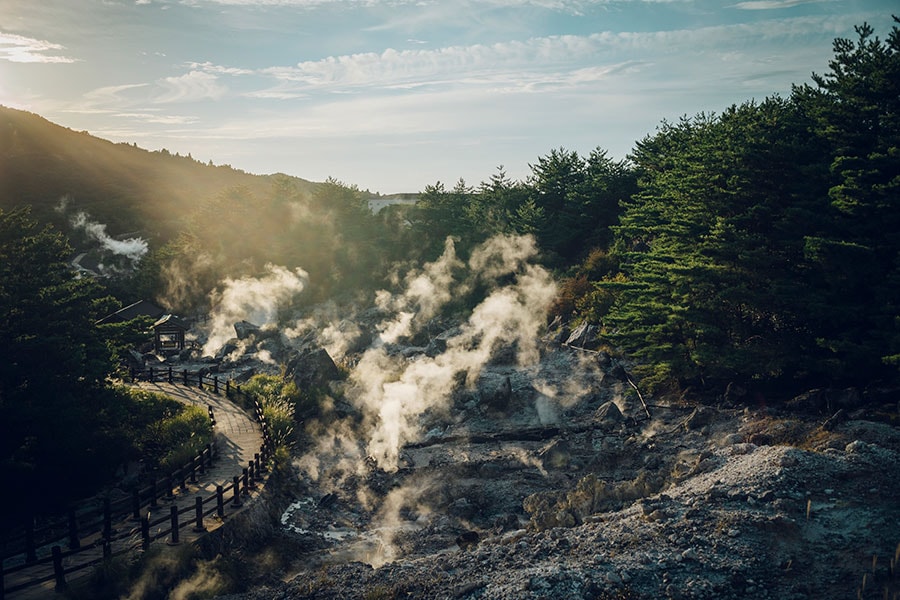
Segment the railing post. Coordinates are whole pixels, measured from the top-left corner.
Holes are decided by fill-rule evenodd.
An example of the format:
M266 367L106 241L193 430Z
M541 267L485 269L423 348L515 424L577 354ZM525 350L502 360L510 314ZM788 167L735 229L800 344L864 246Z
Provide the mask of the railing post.
M30 514L26 526L25 534L26 552L26 563L32 563L37 561L34 533L34 517Z
M68 511L68 525L69 547L72 550L80 548L80 542L78 536L77 520L74 508L70 508Z
M56 545L51 548L55 580L55 592L61 592L65 591L67 587L62 561L62 552L60 546Z
M189 385L188 378L188 372L185 368L185 370L183 370L183 383L186 387L187 386Z
M249 495L249 481L248 468L242 468L242 484L243 488L242 491L242 495L247 496Z
M178 514L179 510L177 506L174 505L170 507L170 513L171 535L169 545L176 545L180 543L179 532L179 516Z
M254 454L254 458L256 467L257 475L262 474L266 472L266 468L264 463L261 459L261 456L259 452Z
M165 496L166 500L170 501L174 499L174 478L170 473L166 478L166 491Z
M221 519L223 519L225 515L224 510L224 489L222 485L216 485L217 516Z
M213 408L211 404L208 404L208 416L212 427L215 427L216 423Z
M130 380L133 385L135 383L136 375L136 370L133 366L130 369Z
M151 541L150 538L149 511L141 516L141 525L142 547L145 551L149 549Z
M111 544L111 540L107 537L102 540L103 557L106 559L110 558L112 554Z
M179 487L182 492L187 490L187 485L184 465L178 469L178 475Z
M172 384L174 380L173 379L173 368L169 365L167 372L167 383Z
M103 499L103 538L108 540L111 536L112 530L111 502L108 496Z
M252 490L257 490L254 464L253 460L250 460L248 464L248 487Z
M225 385L225 391L226 397L230 397L231 391L230 386L231 388L230 381L231 380L226 380Z
M198 456L194 455L191 460L190 469L189 482L193 484L197 483L196 473L197 471L197 462ZM201 458L202 461L202 455Z
M213 449L212 444L207 444L208 462L208 466L212 467L213 463Z
M198 377L198 387L199 389L203 389L203 380L202 382L203 377L202 373L199 372L197 373Z
M135 520L140 520L141 517L140 512L141 503L140 505L140 494L139 487L136 485L132 492L132 518Z
M233 494L232 505L234 508L238 508L242 506L242 503L240 497L241 493L240 484L240 476L233 476Z
M156 478L154 476L151 481L150 486L150 507L154 508L157 507L157 495L158 491Z
M151 365L151 367L149 367L149 372L148 381L152 383L154 380L154 369Z
M218 377L214 377L213 380L214 389L214 393L218 395L219 393L219 382Z
M202 496L198 495L195 499L195 521L194 532L202 532L206 530L206 529L203 523L203 500Z

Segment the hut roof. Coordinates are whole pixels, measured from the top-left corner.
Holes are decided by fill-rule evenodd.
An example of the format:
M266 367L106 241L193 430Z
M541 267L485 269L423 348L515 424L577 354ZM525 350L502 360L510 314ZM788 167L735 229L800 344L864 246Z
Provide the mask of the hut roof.
M148 316L155 319L158 319L165 314L165 310L146 300L140 300L104 317L97 321L97 324L118 323L129 321L140 316Z
M171 314L165 314L154 323L152 327L155 329L164 326L168 328L178 328L186 331L189 329L189 325L183 320Z

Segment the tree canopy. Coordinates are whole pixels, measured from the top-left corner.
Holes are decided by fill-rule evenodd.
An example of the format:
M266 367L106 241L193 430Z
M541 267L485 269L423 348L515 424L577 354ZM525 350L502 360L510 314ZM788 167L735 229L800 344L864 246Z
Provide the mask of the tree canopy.
M898 125L900 34L895 26L886 42L873 37L870 25L857 26L858 40L837 39L829 73L813 76L813 84L795 88L788 100L775 97L731 107L720 115L701 114L661 128L637 144L632 156L640 190L629 199L614 236L624 278L597 284L617 295L604 321L611 340L640 360L649 385L677 384L720 389L728 381L753 384L858 384L886 375L885 363L896 362L898 309L900 145Z

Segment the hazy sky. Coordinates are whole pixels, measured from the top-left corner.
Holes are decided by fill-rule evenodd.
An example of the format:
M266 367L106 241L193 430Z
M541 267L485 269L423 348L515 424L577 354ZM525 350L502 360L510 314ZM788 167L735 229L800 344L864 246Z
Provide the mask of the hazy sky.
M461 177L473 185L488 179L501 164L512 178L525 179L537 158L560 146L585 155L598 146L621 159L661 122L704 111L719 112L731 104L789 92L792 83L809 83L811 72L826 72L834 37L855 37L852 26L868 21L883 38L890 26L896 0L435 0L0 0L0 104L33 111L56 123L114 141L135 142L146 149L164 149L258 173L282 172L320 182L329 176L380 193L414 192L440 180L450 187Z

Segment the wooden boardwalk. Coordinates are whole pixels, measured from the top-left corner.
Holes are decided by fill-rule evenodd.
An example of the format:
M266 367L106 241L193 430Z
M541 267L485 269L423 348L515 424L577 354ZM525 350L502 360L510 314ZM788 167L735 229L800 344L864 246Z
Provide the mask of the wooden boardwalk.
M223 395L217 395L208 389L164 382L141 382L135 385L143 389L160 393L187 404L212 408L215 419L216 458L212 464L183 487L176 486L172 493L159 499L156 506L142 509L142 517L149 513L149 521L153 522L172 513L174 507L182 514L177 536L177 544L189 543L220 527L224 521L215 514L202 518L203 530L196 530L195 511L189 510L197 505L197 497L207 500L216 495L218 485L228 489L257 456L264 441L260 428L253 417ZM0 598L14 600L27 600L52 597L57 586L52 563L43 563L5 575L0 590ZM64 570L76 569L65 578L70 583L91 573L91 568L78 568L91 563L100 563L103 559L102 532L79 539L81 550L61 559ZM112 522L111 555L142 551L141 522L131 515ZM224 493L224 509L225 519L243 510L261 491L263 482L259 481L254 489L242 489L238 503L234 503L233 492ZM167 518L163 524L158 524L149 533L154 539L172 526ZM4 570L26 563L23 555L3 561ZM24 583L44 578L43 583L15 591L1 591L13 589ZM176 545L170 533L158 538L168 545ZM37 550L38 558L50 555L50 547L42 547Z

